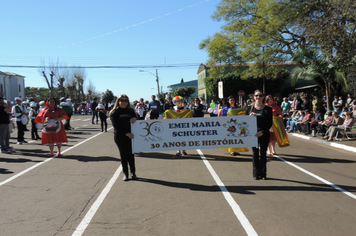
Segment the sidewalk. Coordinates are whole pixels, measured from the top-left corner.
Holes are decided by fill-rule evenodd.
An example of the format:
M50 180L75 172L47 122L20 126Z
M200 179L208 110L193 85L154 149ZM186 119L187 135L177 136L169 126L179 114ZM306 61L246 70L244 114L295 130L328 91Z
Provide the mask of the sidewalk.
M322 136L318 135L316 137L310 136L312 135L307 135L295 133L288 133L288 136L293 136L314 142L322 143L322 144L337 148L342 149L348 151L355 152L356 154L356 139L350 139L344 138L343 141L338 141L334 139L334 141L327 141L322 139Z

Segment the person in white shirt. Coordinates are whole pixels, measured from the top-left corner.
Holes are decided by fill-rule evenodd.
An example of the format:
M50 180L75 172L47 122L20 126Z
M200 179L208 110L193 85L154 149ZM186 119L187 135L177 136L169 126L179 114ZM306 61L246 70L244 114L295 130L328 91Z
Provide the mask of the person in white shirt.
M21 98L17 97L15 98L16 106L15 104L12 108L12 113L15 118L17 126L18 134L17 140L17 144L22 144L27 143L24 139L24 133L26 129L26 125L23 125L21 121L21 117L24 115L28 115L27 111L24 105L21 104L22 100Z

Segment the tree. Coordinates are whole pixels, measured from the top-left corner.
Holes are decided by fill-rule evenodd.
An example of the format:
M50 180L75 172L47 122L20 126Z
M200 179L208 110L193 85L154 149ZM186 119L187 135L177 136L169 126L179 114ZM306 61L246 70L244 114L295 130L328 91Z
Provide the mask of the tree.
M83 100L85 99L84 88L84 83L86 79L86 73L85 69L80 67L75 67L73 71L73 76L76 78L77 82L79 96L79 100Z
M244 65L248 63L253 63L252 65L248 65L248 69L244 71L239 71L239 67L232 67L232 71L239 73L242 79L255 78L272 79L278 77L279 74L284 73L284 68L281 63L291 60L293 54L298 48L309 44L305 37L304 32L294 25L300 6L289 1L267 0L239 0L235 1L227 0L222 0L212 18L217 21L224 21L227 23L222 27L222 31L202 41L199 48L207 51L209 57L208 64L215 65L220 62L229 65L235 64ZM224 67L213 67L210 74L215 77L224 74ZM265 85L262 89L265 90Z
M107 103L112 101L113 99L114 101L114 95L112 91L107 89L105 92L105 93L102 94L102 99L107 102Z
M336 91L340 89L347 89L347 82L344 73L337 69L336 64L331 61L326 59L314 49L305 48L297 52L294 57L294 60L299 63L298 66L291 71L291 85L294 86L299 79L314 80L325 90L327 98L327 109L332 111L331 106L332 96L331 91Z
M223 94L227 97L231 95L238 97L237 91L241 90L245 91L245 98L247 98L248 94L252 94L256 89L262 89L262 85L261 80L262 78L251 77L247 79L243 79L238 72L232 72L224 75L220 78L208 76L204 80L205 85L208 95L213 96L211 97L218 98L218 82L221 80L223 83ZM266 90L268 94L272 94L280 92L281 86L289 76L289 71L284 71L279 74L272 80L266 86Z
M306 39L314 45L317 45L327 59L335 64L340 68L345 68L349 67L354 63L352 61L356 54L356 47L353 46L356 44L356 2L353 0L326 0L322 1L318 0L312 0L306 1L298 0L294 2L303 6L302 11L299 11L296 23L305 30Z
M171 96L182 96L185 100L189 100L188 99L193 93L195 93L196 89L195 87L189 86L191 87L186 86L184 87L180 87L171 91Z
M184 79L182 78L180 83L184 83Z

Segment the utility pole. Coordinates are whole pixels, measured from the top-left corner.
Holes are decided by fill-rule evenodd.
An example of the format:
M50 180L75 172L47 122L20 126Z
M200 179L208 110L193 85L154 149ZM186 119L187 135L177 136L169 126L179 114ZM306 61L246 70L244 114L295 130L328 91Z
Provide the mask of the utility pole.
M265 92L265 69L264 54L264 46L263 49L263 94L267 94Z
M156 78L158 93L158 101L160 98L160 93L159 84L158 69L156 69Z

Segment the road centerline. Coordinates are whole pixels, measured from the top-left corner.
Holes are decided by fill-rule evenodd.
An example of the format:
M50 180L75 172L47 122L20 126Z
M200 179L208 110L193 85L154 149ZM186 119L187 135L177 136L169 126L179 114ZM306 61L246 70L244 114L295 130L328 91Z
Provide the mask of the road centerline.
M249 236L256 236L258 235L249 221L245 215L242 211L240 207L233 198L230 193L227 189L224 184L221 180L200 149L197 149L197 151L206 166L216 183L218 185L226 200L229 204L238 220L239 220L245 231Z
M356 195L355 195L344 189L328 181L317 175L312 173L301 167L300 167L297 165L284 159L283 158L276 155L273 155L273 156L282 161L301 171L314 178L324 183L341 192L354 199L356 199Z

